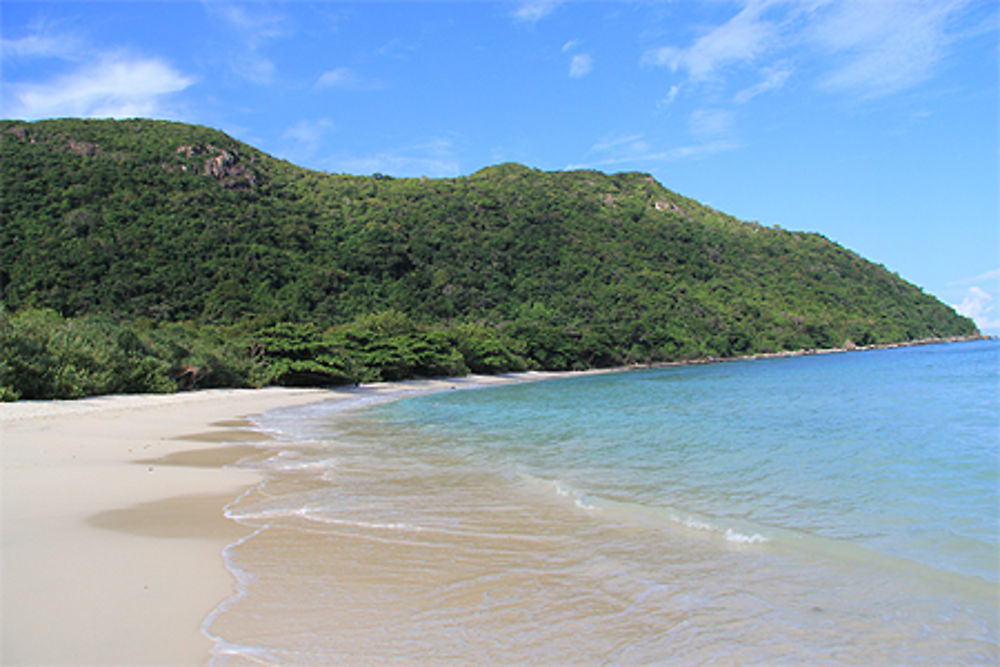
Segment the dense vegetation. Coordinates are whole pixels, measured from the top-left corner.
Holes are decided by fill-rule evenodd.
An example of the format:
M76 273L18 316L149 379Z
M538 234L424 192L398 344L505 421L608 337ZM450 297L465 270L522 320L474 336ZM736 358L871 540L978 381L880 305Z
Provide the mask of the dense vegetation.
M562 369L838 346L849 340L861 345L976 333L973 323L914 286L816 234L798 233L742 222L667 190L646 174L586 171L544 172L509 163L453 179L400 179L326 174L295 167L208 128L158 121L61 120L32 123L0 121L0 290L0 387L6 397L74 396L115 391L166 391L181 386L255 386L268 383L313 384L538 367Z

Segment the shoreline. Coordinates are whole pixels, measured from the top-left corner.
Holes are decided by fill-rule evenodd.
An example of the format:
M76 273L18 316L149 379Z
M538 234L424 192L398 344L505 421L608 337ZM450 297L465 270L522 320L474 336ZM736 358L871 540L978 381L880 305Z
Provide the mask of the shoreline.
M830 348L804 348L797 350L789 350L741 355L733 357L718 357L710 356L703 358L677 361L657 362L645 365L630 366L626 368L654 368L728 362L784 358L845 353L895 349L930 345L997 340L998 336L982 335L971 336L959 336L926 338L892 343L876 344L864 346L855 345Z
M268 388L260 389L216 389L178 394L117 395L74 400L28 401L0 405L0 510L2 514L0 554L0 661L4 664L204 664L210 660L213 641L201 630L205 618L236 591L236 582L223 561L223 549L253 531L225 517L224 507L264 478L259 472L224 467L258 451L266 451L269 438L246 418L273 409L326 401L343 401L346 408L365 402L461 388L500 385L606 372L602 370L573 373L542 372L381 383L341 389Z
M704 410L685 411L688 382L716 390L719 374L707 368L677 375L668 370L526 387L478 395L430 395L383 415L362 410L340 415L323 408L271 413L260 425L288 434L282 438L295 445L268 466L273 483L232 506L232 514L261 532L227 550L233 572L240 574L241 590L206 621L206 630L219 637L219 660L307 663L309 656L349 664L431 655L486 656L483 660L538 660L540 653L520 652L504 641L461 644L463 636L522 638L525 645L559 647L547 655L616 661L597 644L576 655L558 632L539 642L530 628L565 626L555 610L580 607L592 613L590 592L612 587L630 559L636 534L649 530L651 565L636 580L669 583L656 589L658 603L645 607L642 586L605 611L609 618L585 623L595 636L634 609L637 617L687 615L685 590L695 597L721 582L720 597L747 594L746 574L765 559L799 583L788 588L787 604L764 605L805 628L802 646L812 646L808 636L841 629L877 650L879 634L906 640L907 627L870 618L870 633L848 622L885 600L903 611L914 588L901 584L902 597L887 597L877 578L867 579L865 569L911 571L906 559L871 561L872 553L806 537L797 532L770 532L766 523L724 523L727 512L689 515L680 501L660 514L655 490L650 504L612 505L601 501L631 497L625 492L608 496L574 473L604 464L558 445L549 454L573 452L571 462L547 467L527 451L582 438L596 443L593 451L618 455L618 433L567 427L568 404L584 412L616 406L615 396L665 389L668 393L651 395L656 413L673 404L689 416L689 429L659 429L656 433L681 434L667 450L680 457L703 446ZM748 398L751 406L777 395L795 399L802 374L819 374L817 420L806 433L816 434L841 407L858 414L847 402L826 403L828 381L838 376L854 386L857 367L926 366L928 358L993 356L994 343L975 345L853 357L768 363L720 373L735 383L761 372L767 391ZM628 544L629 556L608 559L615 571L602 573L594 563L621 543ZM850 589L827 578L832 564L850 586L859 585L850 605L839 596ZM568 579L575 581L545 605L551 616L531 604ZM723 616L704 615L700 634L717 632ZM782 623L769 624L758 639L782 641ZM484 421L464 422L471 404L485 403ZM765 576L759 599L773 602L775 576ZM554 429L523 426L540 409ZM728 407L738 433L747 434L743 414ZM775 375L793 380L786 392L773 392ZM610 525L627 526L628 538L602 532ZM717 563L694 577L691 561ZM613 643L628 641L619 627L605 637ZM649 635L669 635L672 623L654 627ZM700 407L722 393L712 391L693 402ZM759 661L782 655L781 650L756 654ZM863 401L877 413L886 414L878 401ZM588 546L570 556L567 542ZM595 543L575 542L583 534L598 538ZM554 400L560 411L551 414L543 406ZM840 592L823 599L813 594L823 590ZM644 657L677 656L667 649ZM584 572L559 566L582 562ZM820 565L817 570L794 567L793 563ZM979 591L975 582L963 582L967 591ZM798 653L821 659L824 651ZM456 421L475 430L449 428ZM727 653L700 653L702 660ZM578 400L563 401L564 389ZM512 424L523 425L509 438ZM458 640L436 643L435 636ZM841 650L835 637L829 650Z
M518 373L410 380L335 388L214 389L172 394L103 396L72 400L30 401L0 404L0 507L2 511L0 663L204 663L211 659L213 642L203 631L203 621L236 592L236 581L224 563L223 550L252 532L224 516L224 507L264 478L259 472L224 467L268 448L268 437L246 418L269 410L323 401L343 402L345 409L374 401L393 400L421 394L659 367L798 356L995 339L981 336L957 339L935 339L877 346L800 351L575 371Z

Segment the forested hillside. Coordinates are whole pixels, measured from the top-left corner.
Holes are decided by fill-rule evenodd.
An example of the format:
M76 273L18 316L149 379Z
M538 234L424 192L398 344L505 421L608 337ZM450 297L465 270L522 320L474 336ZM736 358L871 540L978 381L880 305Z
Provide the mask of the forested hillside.
M742 222L670 191L643 173L605 174L594 171L542 172L514 164L497 165L458 179L418 179L327 174L295 167L208 128L160 121L58 121L0 123L0 282L4 305L2 333L11 345L23 345L28 320L49 333L71 325L111 327L134 337L135 354L158 361L149 373L183 383L197 365L195 350L247 366L219 383L316 382L386 377L371 358L357 356L395 336L413 336L439 351L388 376L533 367L569 368L839 346L849 340L861 345L976 333L974 323L900 278L820 236ZM17 389L8 353L0 380L22 396L37 394ZM36 340L31 345L48 351L53 344Z

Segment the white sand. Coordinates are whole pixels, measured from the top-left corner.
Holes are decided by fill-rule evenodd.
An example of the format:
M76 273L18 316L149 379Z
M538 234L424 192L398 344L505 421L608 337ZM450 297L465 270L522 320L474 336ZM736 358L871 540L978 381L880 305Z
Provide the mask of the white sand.
M356 397L359 393L405 395L460 387L536 380L565 374L529 373L513 375L392 383L338 391L315 389L210 390L183 394L113 396L70 401L30 401L0 405L0 508L2 512L0 562L2 603L0 619L0 664L203 664L210 658L210 642L200 631L202 620L233 591L233 580L221 557L222 548L239 538L243 529L223 517L223 506L258 479L255 473L228 468L161 465L149 461L186 451L219 449L219 442L177 439L182 436L233 430L233 424L212 424L283 406ZM219 452L204 452L204 461L211 461Z
M221 548L235 539L233 529L221 514L224 503L257 478L244 470L142 465L133 462L209 445L170 438L211 429L211 422L338 395L320 390L259 390L220 390L161 396L120 396L74 401L29 402L0 405L0 477L2 521L0 564L2 603L0 662L6 664L198 664L207 661L210 644L198 629L203 618L232 591L233 582L221 559ZM88 519L102 512L180 496L207 496L204 502L184 505L175 520L177 537L157 537L95 527Z

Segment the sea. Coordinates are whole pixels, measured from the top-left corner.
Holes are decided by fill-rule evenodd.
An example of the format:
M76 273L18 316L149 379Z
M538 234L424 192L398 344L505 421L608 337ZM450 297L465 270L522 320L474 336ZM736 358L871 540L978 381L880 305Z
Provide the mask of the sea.
M407 396L390 402L376 397L275 410L256 419L278 441L240 466L261 470L265 480L228 505L227 514L254 532L223 552L239 590L206 618L203 629L215 642L213 664L968 664L1000 663L1000 342L985 341L645 369Z

